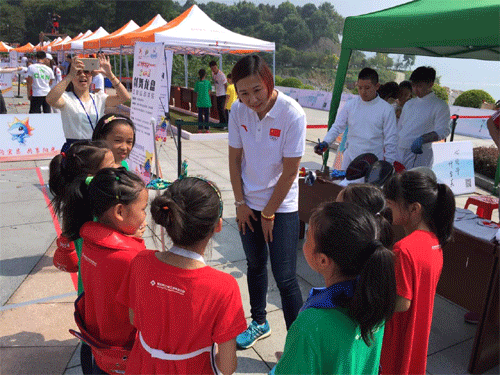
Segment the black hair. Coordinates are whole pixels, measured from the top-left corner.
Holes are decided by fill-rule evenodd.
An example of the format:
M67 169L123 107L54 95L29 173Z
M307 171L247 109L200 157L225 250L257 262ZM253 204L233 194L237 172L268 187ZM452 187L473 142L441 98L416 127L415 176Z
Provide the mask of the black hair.
M57 214L61 214L62 210L62 203L68 187L79 175L94 175L99 169L106 154L109 150L105 142L99 141L88 141L84 140L73 143L69 149L64 153L56 155L51 161L49 167L49 188L54 197L51 202L51 204Z
M390 98L397 99L399 92L399 85L395 82L388 82L380 86L377 92L381 99L382 99L386 100Z
M93 132L92 136L92 140L105 140L107 136L113 129L116 125L123 124L127 124L132 128L133 132L133 140L132 147L134 147L136 139L136 131L135 126L131 119L127 116L114 113L106 114L100 118Z
M200 69L198 72L199 77L200 81L204 79L203 78L206 76L206 72L205 69Z
M450 241L452 236L455 211L455 200L454 195L450 188L444 184L438 184L436 180L420 171L410 171L395 175L384 184L383 191L386 198L406 207L411 204L417 202L422 206L423 220L437 237L442 247Z
M333 261L344 278L358 278L353 297L342 302L342 306L347 308L349 316L359 324L362 337L366 344L370 345L373 338L373 333L391 317L394 312L396 297L396 284L394 266L394 255L378 239L378 226L372 214L356 204L344 202L323 202L313 213L310 219L310 223L315 244L315 252L323 253Z
M405 80L399 83L399 87L400 91L402 89L407 89L411 91L412 91L412 86L410 81Z
M213 60L209 62L209 67L216 66L217 66L217 65L216 61Z
M236 91L238 91L237 86L238 81L245 78L253 75L257 75L261 78L263 83L266 87L268 91L268 99L272 95L274 88L274 79L271 71L269 67L263 58L258 55L247 55L239 60L234 66L231 73L232 75L232 80L235 87Z
M368 80L368 79L374 84L378 84L379 80L379 78L378 74L374 69L370 68L364 68L359 72L358 76L358 80Z
M37 51L35 55L37 60L45 59L46 57L46 52L42 51Z
M427 66L421 66L414 70L411 75L409 80L413 83L425 82L426 83L433 83L435 80L436 76L436 72L434 68Z
M190 247L205 239L212 234L218 223L222 215L222 207L223 203L220 197L220 191L213 183L202 178L194 177L188 177L174 181L161 196L156 197L151 204L151 212L153 220L158 224L164 227L175 245L182 247Z
M226 78L231 79L232 79L232 74L230 73L228 73L226 77Z
M79 232L85 222L92 221L95 216L98 219L110 208L118 204L128 205L135 201L145 188L144 182L134 173L128 171L122 167L120 168L106 168L99 170L91 180L84 176L79 177L68 187L68 191L63 202L62 217L63 215L63 235L73 241L80 237Z
M353 203L364 208L374 215L380 227L380 232L379 239L386 248L391 248L393 243L394 233L390 221L390 210L386 207L386 203L382 191L376 186L368 184L350 184L342 190L342 195L343 201Z

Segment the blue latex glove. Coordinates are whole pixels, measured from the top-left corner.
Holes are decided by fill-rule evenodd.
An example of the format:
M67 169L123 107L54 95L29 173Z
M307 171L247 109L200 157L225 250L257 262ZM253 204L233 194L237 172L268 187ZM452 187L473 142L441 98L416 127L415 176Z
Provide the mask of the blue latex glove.
M424 143L424 140L422 136L415 139L411 146L411 151L416 154L422 154L423 152L422 147Z
M320 155L321 155L328 149L329 145L327 142L321 141L323 142L320 142L316 145L314 147L314 152Z

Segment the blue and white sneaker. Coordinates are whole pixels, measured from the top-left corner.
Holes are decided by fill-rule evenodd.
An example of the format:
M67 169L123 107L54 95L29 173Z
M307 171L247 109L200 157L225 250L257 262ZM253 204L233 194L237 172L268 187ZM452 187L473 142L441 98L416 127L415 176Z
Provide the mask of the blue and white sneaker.
M255 343L255 342L259 340L267 337L271 335L271 330L267 319L263 325L259 325L253 320L246 330L237 336L236 340L237 348L240 349L246 349L252 347Z

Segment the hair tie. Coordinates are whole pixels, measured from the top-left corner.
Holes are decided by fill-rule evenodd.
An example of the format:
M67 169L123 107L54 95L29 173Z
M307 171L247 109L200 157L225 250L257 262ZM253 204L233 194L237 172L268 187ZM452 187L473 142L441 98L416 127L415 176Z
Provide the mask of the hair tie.
M63 158L66 158L66 153L64 152L59 153L61 154Z
M367 246L365 248L366 252L368 252L370 257L374 252L375 252L377 248L381 247L385 247L384 246L380 240L376 239L369 242Z
M169 210L169 207L168 206L164 206L160 208L165 211Z
M90 184L94 177L95 176L90 176L86 178L85 181L86 185L89 186L89 184Z
M103 122L105 125L112 121L119 119L121 119L127 121L129 120L127 119L126 118L121 116L111 115L111 116L104 120Z

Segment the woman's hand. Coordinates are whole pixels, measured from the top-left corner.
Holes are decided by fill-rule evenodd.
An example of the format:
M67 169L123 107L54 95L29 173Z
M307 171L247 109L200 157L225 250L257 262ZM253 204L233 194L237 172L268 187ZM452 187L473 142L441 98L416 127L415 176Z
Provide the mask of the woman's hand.
M75 78L80 70L84 70L84 63L76 56L75 55L72 59L70 71L69 70L68 75L71 80Z
M97 74L100 73L104 74L107 78L111 79L113 75L109 57L101 53L97 54L98 61L99 59L100 69L93 72Z
M239 231L243 233L244 235L246 232L246 225L248 225L248 228L253 232L254 230L252 224L252 220L257 222L257 218L253 213L252 209L245 204L239 206L236 211L237 215L236 222L237 222Z
M274 226L274 220L267 220L261 217L261 224L264 237L266 243L272 242L273 238L272 234Z

